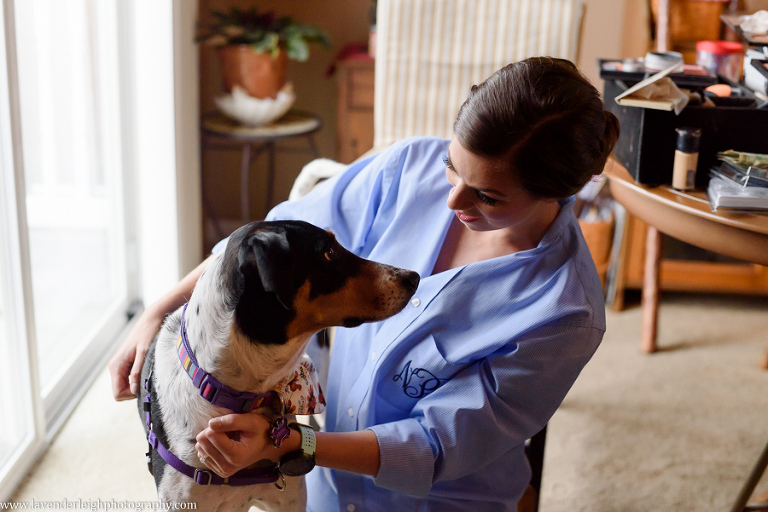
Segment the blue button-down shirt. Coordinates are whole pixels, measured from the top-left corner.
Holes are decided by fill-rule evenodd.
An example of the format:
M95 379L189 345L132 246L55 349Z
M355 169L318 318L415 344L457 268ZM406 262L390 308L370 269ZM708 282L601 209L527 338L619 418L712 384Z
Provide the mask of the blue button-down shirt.
M302 200L278 205L268 219L302 219L333 231L342 245L363 257L415 270L423 279L406 310L385 321L337 330L328 377L326 424L327 431L373 430L378 438L381 462L376 478L318 467L308 475L309 511L366 510L482 511L513 510L532 475L524 454L524 442L544 427L601 341L605 328L604 303L599 279L572 209L572 199L562 201L559 215L536 248L431 274L454 213L445 205L449 189L443 162L449 140L417 137L397 143L379 155L351 166L347 171L319 185Z

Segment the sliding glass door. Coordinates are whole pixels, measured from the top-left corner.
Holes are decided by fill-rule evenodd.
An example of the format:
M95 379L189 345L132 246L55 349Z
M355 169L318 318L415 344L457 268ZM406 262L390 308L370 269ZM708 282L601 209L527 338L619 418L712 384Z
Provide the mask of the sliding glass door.
M38 391L32 337L29 332L33 325L28 249L24 233L19 230L19 225L24 223L25 210L16 200L23 184L16 179L11 122L11 105L8 99L8 84L5 72L5 53L0 51L0 388L7 392L0 392L0 411L4 411L0 423L0 502L14 474L24 470L27 460L32 458L42 444L43 433L42 420L42 398ZM0 32L0 42L5 39Z
M54 432L83 393L96 372L103 368L119 332L126 326L129 301L135 293L129 287L129 270L137 267L127 254L125 179L123 171L120 58L118 0L4 0L4 27L8 35L3 53L0 107L0 171L3 198L0 202L0 337L0 389L17 391L0 393L0 409L3 413L0 441L0 502L11 471L31 462L27 454Z
M75 384L79 358L93 363L99 347L91 345L94 340L114 336L125 320L126 301L124 209L120 144L120 104L118 70L117 16L115 2L99 0L26 0L15 2L16 39L26 211L35 317L35 333L40 386L49 416L54 416L64 397L59 391L62 383Z

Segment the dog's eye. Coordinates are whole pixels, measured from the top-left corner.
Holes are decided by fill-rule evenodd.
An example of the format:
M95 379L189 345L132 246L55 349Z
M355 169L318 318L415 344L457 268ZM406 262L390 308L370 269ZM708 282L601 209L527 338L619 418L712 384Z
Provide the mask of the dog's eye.
M330 261L334 258L335 254L333 248L329 248L324 254L325 259L329 261Z

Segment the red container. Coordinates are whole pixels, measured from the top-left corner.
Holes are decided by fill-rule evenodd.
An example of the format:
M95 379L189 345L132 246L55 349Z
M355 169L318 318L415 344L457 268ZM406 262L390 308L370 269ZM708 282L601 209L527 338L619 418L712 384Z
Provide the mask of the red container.
M744 51L744 47L741 43L730 41L699 41L696 45L697 56L696 60L696 64L711 70L720 75L734 82L738 82L741 76Z

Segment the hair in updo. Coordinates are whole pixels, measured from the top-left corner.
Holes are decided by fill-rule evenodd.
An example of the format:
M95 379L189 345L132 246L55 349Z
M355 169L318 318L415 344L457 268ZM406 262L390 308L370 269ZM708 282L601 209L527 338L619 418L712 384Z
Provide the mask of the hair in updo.
M516 180L532 195L543 198L563 198L574 194L584 186L592 176L600 173L619 136L619 121L612 113L605 111L599 92L578 70L574 64L567 60L548 57L535 57L507 65L493 74L481 84L472 86L467 99L461 107L453 128L458 141L465 149L477 155L502 162Z

